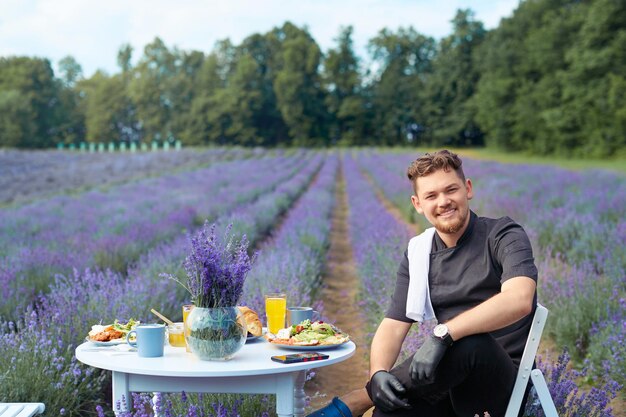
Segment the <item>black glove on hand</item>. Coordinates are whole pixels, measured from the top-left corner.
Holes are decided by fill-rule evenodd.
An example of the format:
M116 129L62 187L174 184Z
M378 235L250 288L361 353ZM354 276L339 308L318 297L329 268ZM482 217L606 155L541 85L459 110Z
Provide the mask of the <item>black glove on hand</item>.
M427 338L427 339L414 355L409 370L411 379L416 382L420 381L425 382L430 382L434 376L437 366L444 355L448 347L441 339L432 336Z
M400 408L410 408L411 406L404 399L399 396L406 393L406 389L397 378L388 372L383 370L375 372L370 381L370 389L373 402L380 410L387 413Z

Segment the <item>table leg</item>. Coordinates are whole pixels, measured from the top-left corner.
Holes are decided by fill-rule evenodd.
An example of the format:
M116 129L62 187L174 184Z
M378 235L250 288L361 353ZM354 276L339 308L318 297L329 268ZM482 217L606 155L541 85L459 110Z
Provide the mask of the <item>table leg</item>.
M294 391L295 381L299 373L299 372L286 374L276 381L276 409L278 417L292 417L294 414Z
M154 413L154 417L161 417L162 403L162 393L160 392L153 392L152 398L151 403L152 401L152 408Z
M306 371L302 371L298 372L295 380L294 395L294 417L304 417L306 402L306 394L304 390L304 387L306 375Z
M130 410L130 407L132 407L132 403L129 394L129 389L128 374L122 372L112 371L112 406L113 410L117 412L117 404L119 404L119 411L121 412Z

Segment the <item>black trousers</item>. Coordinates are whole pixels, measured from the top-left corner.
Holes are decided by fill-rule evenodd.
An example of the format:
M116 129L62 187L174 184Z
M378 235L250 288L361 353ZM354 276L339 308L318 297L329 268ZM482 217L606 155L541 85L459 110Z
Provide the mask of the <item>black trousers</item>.
M490 334L480 334L466 337L456 342L447 350L436 371L434 379L431 383L417 384L412 381L409 374L409 369L412 357L395 367L390 371L407 389L407 398L413 409L400 409L388 414L376 409L374 411L374 417L383 417L387 416L402 417L416 416L425 417L466 417L483 416L486 411L493 417L499 417L504 415L510 398L517 373L517 368L508 355ZM371 398L369 381L366 388Z

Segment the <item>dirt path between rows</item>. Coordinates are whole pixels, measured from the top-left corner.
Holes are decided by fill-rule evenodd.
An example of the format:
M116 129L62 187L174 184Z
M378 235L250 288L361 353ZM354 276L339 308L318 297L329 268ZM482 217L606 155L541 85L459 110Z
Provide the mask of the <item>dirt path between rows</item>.
M341 329L349 334L357 346L356 354L348 360L330 367L318 368L315 378L305 384L305 391L311 399L307 412L317 409L327 404L334 396L338 396L357 388L364 387L367 380L369 365L367 359L369 352L369 347L364 341L364 332L359 319L360 313L354 301L356 297L360 286L354 261L349 236L349 226L348 221L349 211L343 171L340 165L338 174L336 190L336 204L333 214L328 255L326 269L322 277L324 285L321 295L324 305L325 315Z

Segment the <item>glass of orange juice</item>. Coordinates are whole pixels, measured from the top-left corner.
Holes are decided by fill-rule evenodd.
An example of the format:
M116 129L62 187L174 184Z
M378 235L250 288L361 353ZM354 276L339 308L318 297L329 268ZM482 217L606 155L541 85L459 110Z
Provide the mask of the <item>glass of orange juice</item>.
M271 293L265 295L265 304L268 332L275 334L281 329L285 327L286 305L286 294L282 293Z
M168 325L167 329L168 331L168 336L169 344L174 347L185 347L184 328L183 323L177 322L172 325Z
M187 304L182 306L183 322L183 328L185 343L186 350L187 352L191 352L189 346L186 342L186 338L188 335L187 323L186 322L188 316L190 312L194 307L194 305L192 304Z

